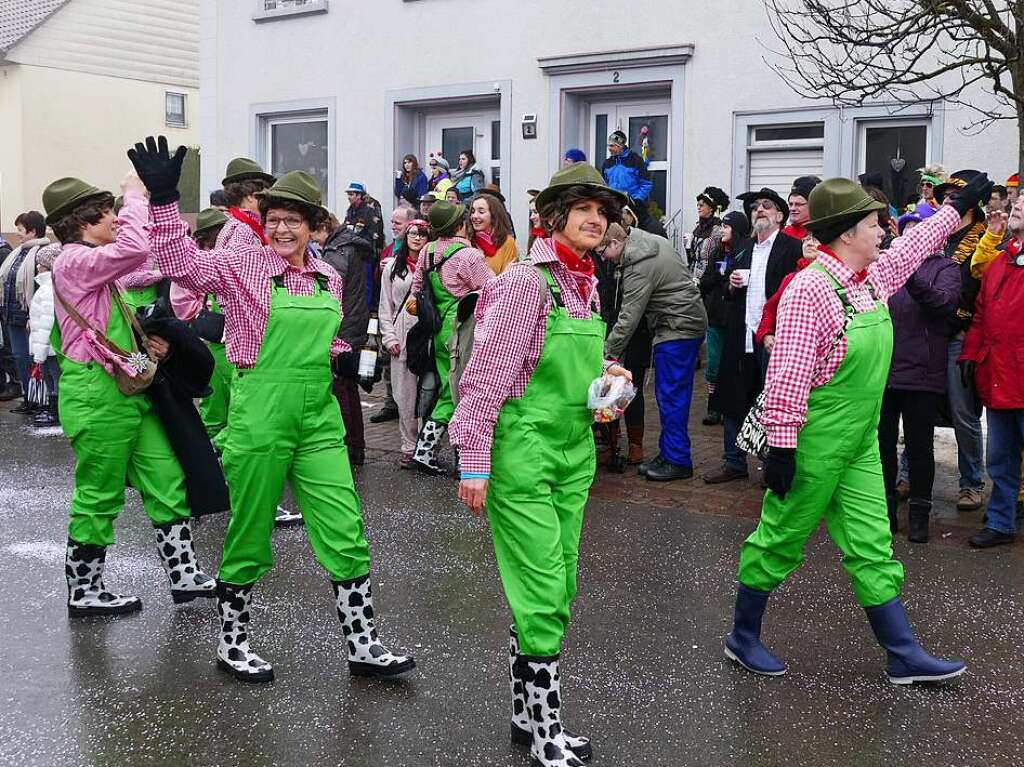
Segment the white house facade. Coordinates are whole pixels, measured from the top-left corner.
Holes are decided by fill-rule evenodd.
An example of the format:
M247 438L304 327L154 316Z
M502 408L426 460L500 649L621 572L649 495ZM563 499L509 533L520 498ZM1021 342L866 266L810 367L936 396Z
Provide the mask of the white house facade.
M979 166L1004 179L1016 162L1015 126L1000 123L975 137L962 132L972 116L961 108L935 102L842 109L796 97L766 62L772 35L760 0L710 4L690 0L580 1L546 0L391 0L359 4L332 0L203 0L201 15L203 190L216 188L225 163L234 156L251 155L275 173L304 168L320 180L330 208L344 210L344 185L360 180L388 209L395 171L405 153L415 153L423 166L431 152L442 152L452 163L467 145L508 198L517 226L525 226L528 188L543 187L567 148L581 148L598 167L605 156L607 134L618 127L636 150L645 133L656 201L674 229L692 227L695 196L709 183L732 194L769 185L785 193L794 177L804 174L854 176L867 170L884 172L887 184L913 188L913 170L929 162L942 162L949 170Z
M115 192L130 166L124 153L129 145L144 135L163 131L175 142L193 146L199 144L198 103L199 56L198 33L199 0L10 0L0 10L0 230L12 230L14 217L28 209L41 209L41 192L48 183L63 176L77 176Z

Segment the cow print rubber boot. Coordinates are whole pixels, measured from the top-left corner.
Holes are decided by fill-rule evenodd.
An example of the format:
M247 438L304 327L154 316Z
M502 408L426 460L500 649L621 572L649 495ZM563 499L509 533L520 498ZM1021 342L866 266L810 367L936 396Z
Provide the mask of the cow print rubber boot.
M216 596L216 581L200 569L194 549L189 521L155 526L158 551L165 571L170 582L172 601L177 604L190 602L197 598L212 598Z
M304 522L300 512L293 512L282 506L278 505L276 509L274 526L279 528L284 527L290 527L300 525Z
M412 656L396 655L389 652L379 640L374 620L374 612L369 575L357 579L333 583L337 611L347 643L348 662L350 673L355 676L392 677L411 671L417 666Z
M437 459L437 454L440 443L447 431L447 425L433 420L427 420L420 433L412 460L415 467L425 472L441 476L444 472Z
M68 612L70 617L120 615L140 611L143 603L138 597L118 595L107 590L103 581L106 547L95 545L87 545L79 544L69 538L67 544L65 570L68 589Z
M271 682L275 677L272 666L250 650L248 638L252 585L243 586L217 581L216 588L221 631L217 651L217 667L246 682L255 683Z
M533 767L583 767L583 762L573 753L562 729L561 714L559 655L542 657L519 655L518 674L523 681L527 703L527 710L530 715L533 733L531 751Z
M527 709L524 683L518 676L519 645L517 632L514 625L510 627L509 640L508 676L512 706L511 727L511 740L513 744L529 746L532 741L532 727ZM571 751L581 760L586 761L592 759L592 747L589 739L564 729L563 733Z

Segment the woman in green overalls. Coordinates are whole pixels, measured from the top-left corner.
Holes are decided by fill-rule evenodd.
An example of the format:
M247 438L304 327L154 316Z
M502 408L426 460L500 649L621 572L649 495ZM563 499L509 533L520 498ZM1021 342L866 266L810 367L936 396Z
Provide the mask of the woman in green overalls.
M138 270L149 259L145 189L134 173L123 182L125 204L116 219L113 212L113 196L74 178L59 179L42 192L48 220L63 248L52 269L56 319L51 339L63 373L59 408L62 427L75 453L75 487L71 502L65 569L68 588L68 608L71 616L124 614L141 609L141 599L110 592L103 581L107 548L114 543L114 521L123 508L127 483L139 491L145 511L156 529L157 548L170 583L174 603L215 596L215 581L200 569L194 552L182 469L169 444L164 428L145 394L122 395L114 379L114 371L137 375L131 361L102 342L102 335L124 352L132 350L131 312L123 298L120 278ZM167 342L152 336L145 351L156 360L167 354Z
M594 263L588 254L600 244L610 222L618 222L624 197L609 188L594 167L581 163L557 172L536 202L554 237L535 241L528 262L515 265L483 289L476 310L477 322L473 354L460 383L460 400L451 424L452 441L460 450L460 499L477 515L486 508L501 579L515 622L510 632L508 677L512 701L512 741L531 745L535 766L576 767L592 754L589 740L564 730L561 724L559 658L577 588L578 552L585 505L595 472L595 449L587 398L590 383L602 374L605 328L597 311ZM628 377L628 372L614 364L607 372Z
M421 259L422 266L416 270L412 290L413 296L419 291L426 274L442 324L434 338L434 351L439 384L438 399L418 438L412 461L414 467L436 474L442 471L437 459L437 451L454 411L454 405L449 378L451 363L448 341L452 333L458 304L461 299L472 292L479 290L495 276L488 266L483 252L471 246L467 236L464 206L441 201L431 207L429 218L432 233L437 239L430 243ZM411 310L415 310L415 300L411 299L408 305Z
M270 244L265 248L198 250L177 208L176 188L185 147L171 157L162 136L159 145L151 137L128 153L150 191L153 223L150 240L162 272L191 291L219 296L225 314L227 358L237 369L232 386L223 462L233 504L216 588L221 629L217 653L218 667L247 682L265 682L273 679L273 668L248 647L252 587L273 565L271 541L276 506L287 480L302 512L312 551L333 582L336 609L345 634L350 673L388 678L414 669L414 659L390 653L378 639L369 579L370 560L359 503L344 442L344 428L332 392L332 360L349 349L337 336L341 320L341 279L335 271L306 250L312 233L325 215L317 182L305 172L288 172L260 196L260 211Z
M805 543L823 519L830 536L843 553L843 565L880 645L887 651L889 680L898 684L949 679L966 670L963 662L936 659L925 652L914 636L900 597L904 571L893 553L878 445L878 420L892 353L892 328L886 302L958 226L962 212L988 196L988 179L965 189L955 199L880 254L878 248L885 234L878 223L878 212L885 208L850 179L829 179L815 188L809 199L812 220L806 225L822 244L816 262L795 277L783 295L779 309L776 340L769 362L761 421L766 428L769 446L764 462L767 487L759 525L742 546L734 627L725 640L725 654L748 670L770 676L785 674L785 665L760 642L761 621L770 593L802 563Z

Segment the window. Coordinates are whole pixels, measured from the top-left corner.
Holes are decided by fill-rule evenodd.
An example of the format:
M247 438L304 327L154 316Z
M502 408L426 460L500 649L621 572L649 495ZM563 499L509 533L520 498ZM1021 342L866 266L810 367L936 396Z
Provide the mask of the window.
M291 171L300 170L309 174L316 180L322 191L324 200L328 200L329 176L329 136L327 115L321 112L315 112L269 118L264 123L268 132L265 145L269 154L267 165L273 175L278 176Z
M891 121L861 122L859 140L860 154L858 166L860 173L882 174L882 189L891 203L900 209L916 201L920 177L919 170L928 162L929 126L927 121L889 120Z
M326 13L328 9L328 0L256 0L256 10L253 17L256 22L283 17L321 13Z
M181 93L165 92L165 122L168 127L173 127L182 128L187 127L186 112L186 95Z
M772 188L784 197L788 194L794 179L806 175L822 176L824 172L824 142L825 126L823 122L775 124L753 126L749 129L748 144L748 182L746 186L750 189Z

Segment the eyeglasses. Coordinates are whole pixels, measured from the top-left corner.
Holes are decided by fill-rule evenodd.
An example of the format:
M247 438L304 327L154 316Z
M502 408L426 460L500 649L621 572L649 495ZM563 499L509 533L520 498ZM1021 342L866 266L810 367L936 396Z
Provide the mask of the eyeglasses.
M265 219L265 229L268 231L275 231L282 223L288 230L295 230L301 227L304 221L301 217L290 217L282 219L272 218Z
M765 200L760 200L758 201L754 201L751 205L751 211L755 211L761 209L772 211L777 209L776 205L773 202Z
M429 164L430 168L434 168L438 167L438 163L433 161L432 160Z

